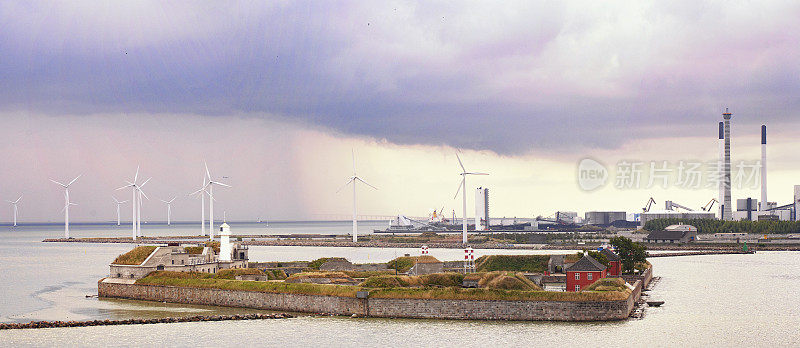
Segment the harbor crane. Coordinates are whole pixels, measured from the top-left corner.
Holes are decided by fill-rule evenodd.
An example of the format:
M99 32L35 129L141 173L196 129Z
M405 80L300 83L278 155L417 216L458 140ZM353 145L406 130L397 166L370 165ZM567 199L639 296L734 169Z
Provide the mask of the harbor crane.
M672 208L680 208L689 211L694 211L694 210L685 206L674 202L669 200L665 201L665 209L669 211L672 210L674 209Z
M649 212L650 209L652 205L656 203L653 197L650 197L649 201L648 201L643 209L643 212Z
M701 208L704 211L711 211L711 210L713 207L714 203L719 203L719 202L716 198L712 198L706 205Z

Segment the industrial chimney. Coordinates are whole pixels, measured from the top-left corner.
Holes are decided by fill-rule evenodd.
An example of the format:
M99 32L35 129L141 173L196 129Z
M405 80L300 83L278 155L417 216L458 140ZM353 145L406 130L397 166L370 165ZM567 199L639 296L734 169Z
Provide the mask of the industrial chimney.
M723 220L732 220L732 212L731 207L732 203L731 192L731 159L730 155L731 137L730 122L732 115L726 107L726 111L723 115L724 123L724 161L723 165L724 173L723 181L724 189L724 194L722 203L723 205Z
M719 147L718 175L718 181L719 179L718 188L719 218L724 220L724 207L725 209L724 200L724 171L725 145L724 126L724 122L719 122L719 135L718 139Z
M767 179L766 144L766 125L762 125L761 130L761 182L761 211L766 212L768 208L767 193Z

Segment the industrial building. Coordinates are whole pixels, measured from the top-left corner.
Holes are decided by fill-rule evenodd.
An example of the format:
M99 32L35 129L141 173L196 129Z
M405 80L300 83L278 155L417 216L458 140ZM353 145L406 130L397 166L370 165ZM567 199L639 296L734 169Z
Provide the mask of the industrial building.
M715 219L716 216L714 212L702 211L688 211L684 212L671 210L652 210L647 212L643 212L640 216L642 226L651 220L658 219L668 219L672 218L685 219Z
M627 213L623 211L591 211L585 213L585 224L600 226L609 225L616 221L626 221L627 217Z
M475 231L483 231L488 230L490 225L489 218L489 188L478 187L476 190L475 207Z

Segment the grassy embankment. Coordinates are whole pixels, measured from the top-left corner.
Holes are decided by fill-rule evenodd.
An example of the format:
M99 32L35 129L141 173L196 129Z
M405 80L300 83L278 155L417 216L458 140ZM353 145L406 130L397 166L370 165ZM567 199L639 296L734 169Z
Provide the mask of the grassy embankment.
M486 287L474 289L459 288L464 275L454 273L436 274L417 277L403 276L382 276L370 278L360 286L330 285L324 284L244 281L231 280L238 274L254 272L246 269L224 270L216 274L190 272L190 273L160 271L138 280L135 284L171 286L278 293L286 293L348 297L355 297L355 293L360 290L370 290L370 297L379 298L449 299L468 300L519 300L542 301L597 301L626 300L630 293L621 279L606 279L599 281L595 287L583 292L553 292L543 291L518 273L510 272L492 272L471 274L466 277L480 277L479 286Z
M138 265L145 261L150 254L156 249L156 246L139 246L126 253L119 255L111 264L124 265Z

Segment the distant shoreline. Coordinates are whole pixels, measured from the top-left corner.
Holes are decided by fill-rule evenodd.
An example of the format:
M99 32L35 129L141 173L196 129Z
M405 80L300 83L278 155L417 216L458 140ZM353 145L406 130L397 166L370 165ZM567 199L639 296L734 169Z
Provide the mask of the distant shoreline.
M279 240L257 240L253 241L243 240L239 242L244 245L255 246L295 246L318 247L357 247L380 248L419 248L424 245L431 248L454 249L461 249L465 245L455 242L403 242L369 241L359 242L327 240L309 240L281 239ZM125 243L130 244L164 244L172 242L185 243L198 243L206 241L208 237L198 236L187 236L179 237L166 236L164 237L142 237L135 241L128 237L122 237L72 238L68 239L62 238L45 239L41 242L92 243L111 244ZM601 243L573 244L512 244L491 242L468 244L474 249L508 249L531 250L571 250L594 249L600 247ZM646 244L647 249L657 251L666 250L670 251L687 250L710 251L724 251L737 252L742 250L742 244ZM781 244L767 245L748 244L749 248L761 251L800 251L800 245L785 245ZM273 236L258 236L262 237L275 237Z

